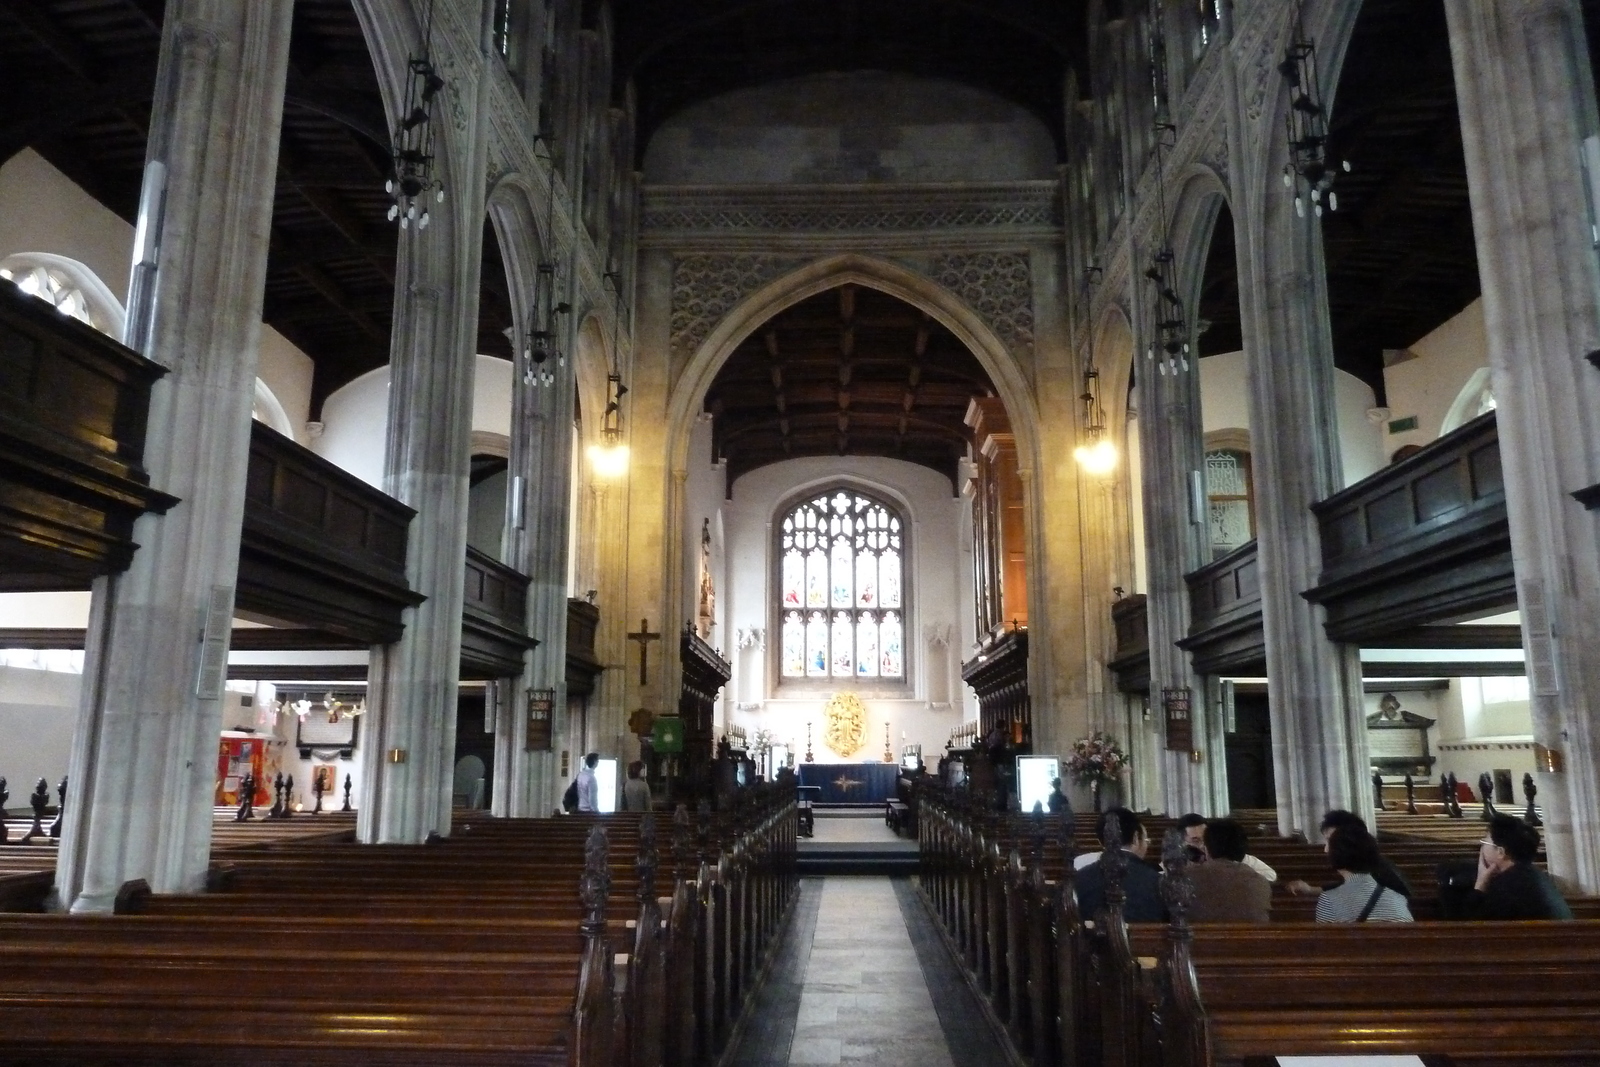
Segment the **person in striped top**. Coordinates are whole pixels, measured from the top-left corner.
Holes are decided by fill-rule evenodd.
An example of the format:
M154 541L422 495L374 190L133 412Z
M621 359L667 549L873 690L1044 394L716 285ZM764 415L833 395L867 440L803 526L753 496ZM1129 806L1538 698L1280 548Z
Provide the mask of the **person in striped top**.
M1316 917L1318 922L1413 922L1405 896L1378 883L1371 872L1381 863L1377 842L1365 829L1347 825L1336 828L1328 839L1327 846L1330 864L1343 880L1341 884L1322 893L1317 902Z

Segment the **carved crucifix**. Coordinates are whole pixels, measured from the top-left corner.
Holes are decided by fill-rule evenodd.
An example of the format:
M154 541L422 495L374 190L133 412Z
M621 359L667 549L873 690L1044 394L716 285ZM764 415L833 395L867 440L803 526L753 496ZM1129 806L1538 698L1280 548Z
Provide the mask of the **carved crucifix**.
M630 632L626 635L628 639L639 643L641 651L639 685L643 686L647 684L647 671L649 642L660 639L661 633L649 631L647 618L642 618L639 632Z

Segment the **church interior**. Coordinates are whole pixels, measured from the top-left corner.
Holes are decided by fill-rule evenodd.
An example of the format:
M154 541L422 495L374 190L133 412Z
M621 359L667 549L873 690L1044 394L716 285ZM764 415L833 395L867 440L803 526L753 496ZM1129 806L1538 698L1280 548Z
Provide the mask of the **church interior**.
M1523 0L0 0L0 64L26 92L0 126L0 1064L527 1064L668 1067L839 1063L1061 1067L1600 1063L1600 1ZM1247 862L1259 915L1215 911L1216 878ZM1544 913L1494 911L1516 879L1544 894Z

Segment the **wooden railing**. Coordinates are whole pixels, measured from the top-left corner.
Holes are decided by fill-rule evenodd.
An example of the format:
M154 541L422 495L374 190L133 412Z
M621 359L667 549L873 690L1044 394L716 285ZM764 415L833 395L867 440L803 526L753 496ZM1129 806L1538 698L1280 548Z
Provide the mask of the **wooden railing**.
M126 569L137 547L132 538L134 521L145 512L164 512L178 500L151 487L142 465L151 388L166 370L85 324L58 313L50 304L26 295L10 282L0 282L0 591L87 589L94 578Z
M1358 642L1430 623L1516 603L1496 421L1493 411L1436 440L1412 456L1313 506L1321 527L1323 569L1317 586L1304 595L1327 608L1327 634L1335 640Z
M287 622L343 634L374 644L397 641L403 631L402 611L425 599L410 590L405 573L408 526L416 512L260 422L253 422L239 565L237 606Z
M467 678L497 678L521 675L526 653L538 643L528 635L526 618L528 577L469 545L466 551L462 632L462 677Z
M1193 654L1195 670L1201 673L1264 671L1265 655L1257 543L1254 539L1185 576L1190 596L1191 616L1189 633L1178 645Z

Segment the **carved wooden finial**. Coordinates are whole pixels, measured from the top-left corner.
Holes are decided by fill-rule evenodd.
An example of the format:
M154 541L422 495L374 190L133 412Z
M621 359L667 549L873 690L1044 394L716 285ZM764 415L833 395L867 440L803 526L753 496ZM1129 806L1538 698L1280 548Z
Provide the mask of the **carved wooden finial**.
M1526 807L1522 820L1532 827L1539 827L1543 825L1543 821L1537 811L1535 804L1535 798L1537 794L1537 788L1531 773L1525 773L1522 780L1522 786L1526 802ZM0 794L0 817L3 817L3 807L4 797ZM0 777L0 792L4 791L4 779Z
M640 820L636 868L638 878L637 899L642 904L656 899L655 880L659 860L654 815L646 813Z
M1162 894L1170 915L1173 929L1179 931L1188 931L1188 913L1194 902L1195 888L1187 872L1189 862L1183 832L1175 827L1167 831L1163 841L1162 858L1164 871L1162 879Z
M598 936L604 930L606 906L610 888L610 878L608 861L609 843L605 829L597 825L592 828L586 839L585 852L585 867L580 880L580 899L586 915L581 927L584 933Z
M58 800L56 817L49 828L48 835L51 839L59 840L62 834L68 779L64 775L59 782L57 792Z
M681 803L676 806L673 818L672 840L674 873L675 879L683 877L691 862L691 823L686 805Z
M1114 811L1103 816L1104 826L1104 849L1101 860L1105 898L1109 909L1113 909L1119 914L1126 901L1125 880L1129 862L1129 854L1124 852L1120 820Z

